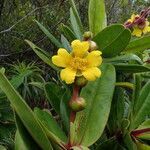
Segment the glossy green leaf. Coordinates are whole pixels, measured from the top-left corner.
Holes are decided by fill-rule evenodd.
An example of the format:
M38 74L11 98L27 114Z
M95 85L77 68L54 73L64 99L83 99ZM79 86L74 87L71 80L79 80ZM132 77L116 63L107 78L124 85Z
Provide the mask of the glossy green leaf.
M76 37L72 30L67 26L63 24L62 25L62 30L63 34L67 37L67 39L71 42L76 39Z
M117 57L108 58L104 59L104 62L106 62L109 63L107 62L114 63L119 63L131 61L135 61L140 64L143 64L142 60L136 55L134 54L124 54L126 55L115 56Z
M47 111L49 110L40 110L39 108L35 108L34 111L34 112L39 120L40 120L44 127L51 132L61 140L64 142L68 141L67 140L67 138L65 134L62 129L61 129L56 121L50 113L50 112Z
M58 114L60 114L60 103L65 91L65 89L63 89L58 85L52 82L48 82L50 83L46 83L44 87L46 96L49 102L53 107Z
M76 122L78 127L77 131L78 137L78 142L85 146L89 146L96 142L100 137L104 129L108 119L111 106L111 103L115 86L115 79L116 81L115 71L114 67L110 64L103 64L101 68L102 74L102 76L100 78L93 82L90 82L81 92L81 97L83 97L87 102L87 106L85 110L81 112L78 113L77 116Z
M83 33L80 26L79 27L79 23L75 15L75 13L71 7L70 10L70 19L72 28L76 36L76 38L81 40L82 39L82 35Z
M125 50L127 52L133 52L134 53L143 51L150 48L150 36L144 36L146 37L139 38L132 41L131 41Z
M149 68L145 66L136 64L132 64L118 63L119 64L114 64L115 67L117 71L129 73L136 73L145 72L149 72L150 70L150 68Z
M45 150L49 149L51 150L52 148L50 143L45 133L41 127L37 119L30 108L25 102L19 94L13 87L3 73L0 70L0 87L2 90L4 92L11 103L11 104L18 115L26 128L30 133L31 135L41 148Z
M43 25L36 20L35 21L38 25L39 27L51 41L54 45L55 43L55 47L56 46L59 48L63 47L61 43L47 30Z
M7 150L4 146L0 145L0 150Z
M131 34L129 30L124 28L124 26L122 25L112 25L108 27L107 27L96 35L93 39L97 44L99 48L102 52L104 57L112 57L117 55L121 53L127 46L130 40L131 36Z
M51 60L51 56L45 51L38 47L30 41L29 40L25 40L37 55L41 60L42 58L43 63L44 62L53 68L53 69L58 70L58 68L53 64Z
M137 128L145 119L147 115L148 117L150 114L150 108L149 110L150 102L150 80L149 83L148 81L144 87L143 87L141 91L138 99L135 106L135 110L134 114L132 118L133 122L132 120L131 128L133 129Z
M88 9L89 23L90 31L95 35L105 28L107 25L107 21L105 9L105 4L104 0L90 0L89 3L89 11Z
M80 149L85 150L91 150L87 147L85 147L81 145L82 146L74 146L70 148L73 150L82 150Z

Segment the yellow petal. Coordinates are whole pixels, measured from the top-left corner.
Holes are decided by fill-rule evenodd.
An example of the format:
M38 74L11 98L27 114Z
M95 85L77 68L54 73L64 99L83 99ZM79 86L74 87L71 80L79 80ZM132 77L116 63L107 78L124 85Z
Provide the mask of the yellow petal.
M64 68L66 69L62 69L60 73L60 75L61 79L67 83L68 84L70 84L74 82L76 74L76 70L75 70L68 68Z
M82 74L87 80L92 81L101 76L101 72L99 68L95 67L91 67L93 68L88 68L88 69L82 72Z
M89 48L89 42L85 41L81 42L80 40L74 40L71 44L71 46L73 50L73 54L77 57L83 57L88 50Z
M136 37L140 37L142 34L142 30L138 28L134 28L132 34L133 35L138 36Z
M94 67L99 66L102 62L102 57L100 55L102 54L101 51L95 50L97 51L93 51L88 54L86 58L88 62L88 66L90 67Z
M132 23L135 19L135 16L137 15L133 14L132 13L131 19L130 19Z
M148 32L150 32L150 26L146 26L143 30L143 33L146 34Z
M61 48L58 50L58 55L54 55L52 58L52 61L56 66L61 67L66 67L69 62L70 62L71 56L65 49Z

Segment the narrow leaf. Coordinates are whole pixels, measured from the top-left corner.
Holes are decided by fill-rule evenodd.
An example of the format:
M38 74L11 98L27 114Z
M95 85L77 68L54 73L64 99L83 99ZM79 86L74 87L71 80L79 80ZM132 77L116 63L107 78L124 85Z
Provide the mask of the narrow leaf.
M76 36L76 38L81 40L82 39L82 35L83 33L79 25L78 21L72 8L70 8L70 19L73 30Z
M35 21L38 25L40 28L51 41L54 45L55 43L55 47L56 46L59 48L63 47L61 43L47 30L43 25L36 20Z
M53 69L58 70L58 68L53 64L51 60L51 56L45 51L38 47L30 41L29 40L25 40L37 55L39 58L43 60L43 62L44 62L53 68Z

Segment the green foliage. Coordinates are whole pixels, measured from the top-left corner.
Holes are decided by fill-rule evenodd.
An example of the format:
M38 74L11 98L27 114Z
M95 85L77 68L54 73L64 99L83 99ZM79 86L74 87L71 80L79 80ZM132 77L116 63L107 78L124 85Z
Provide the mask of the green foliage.
M89 11L88 9L89 23L90 31L95 35L97 34L107 26L107 21L105 9L105 5L104 0L90 0L89 3Z
M85 98L88 104L87 109L84 111L78 114L77 119L77 124L79 124L78 130L76 131L78 136L78 140L77 138L78 143L82 143L83 145L88 146L92 145L101 135L107 122L110 110L113 93L115 85L116 76L115 75L115 70L113 66L104 64L101 69L102 69L103 74L102 77L93 83L90 83L82 90L81 95L84 99ZM111 73L111 77L110 75Z
M93 39L97 44L99 48L102 52L104 57L112 57L117 55L121 53L127 46L130 40L131 36L130 31L126 29L121 25L112 25L108 27L107 27L96 35Z

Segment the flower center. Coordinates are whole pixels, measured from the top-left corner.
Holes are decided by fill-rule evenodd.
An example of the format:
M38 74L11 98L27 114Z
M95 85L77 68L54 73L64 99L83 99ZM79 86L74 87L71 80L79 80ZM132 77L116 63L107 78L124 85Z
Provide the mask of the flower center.
M72 69L79 70L79 71L84 70L88 67L87 66L88 63L86 59L78 57L74 57L70 62L70 64L69 64Z

